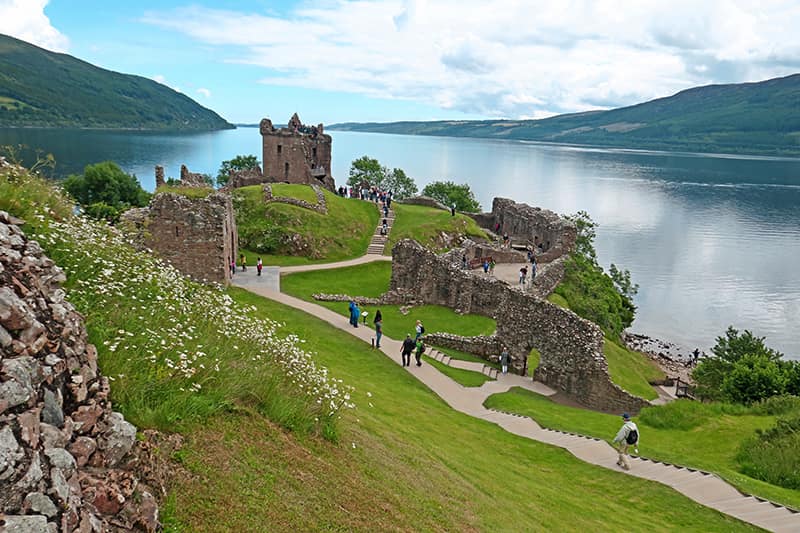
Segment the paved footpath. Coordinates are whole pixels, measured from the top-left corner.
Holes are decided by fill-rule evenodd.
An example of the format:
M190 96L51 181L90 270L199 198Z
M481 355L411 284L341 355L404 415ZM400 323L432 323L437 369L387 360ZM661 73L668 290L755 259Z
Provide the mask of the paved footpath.
M422 382L454 409L468 415L494 423L510 433L564 448L583 461L638 477L655 481L669 486L700 504L771 531L782 532L800 532L800 514L784 507L743 494L714 474L641 458L631 457L631 471L623 471L616 465L617 452L603 440L543 428L530 418L488 409L482 403L493 394L504 392L515 386L523 387L545 395L550 395L554 392L544 385L516 375L500 375L496 381L490 381L477 388L463 387L428 364L417 367L413 365L405 369ZM248 272L234 278L234 283L250 291L310 314L370 344L374 335L371 328L364 326L353 328L344 317L324 307L269 289L265 285L248 283L245 278L256 274ZM380 351L396 363L400 364L401 342L383 335ZM331 264L291 267L293 272L362 264L382 256L364 256L355 260ZM479 363L453 362L453 366L481 371L483 366Z

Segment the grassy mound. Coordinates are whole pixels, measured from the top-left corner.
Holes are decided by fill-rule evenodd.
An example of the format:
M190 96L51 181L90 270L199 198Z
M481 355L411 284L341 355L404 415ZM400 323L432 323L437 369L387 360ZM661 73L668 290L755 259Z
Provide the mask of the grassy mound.
M604 341L603 350L607 360L609 372L613 382L633 394L648 400L656 399L658 395L649 383L665 379L665 373L651 360L641 353L630 350L607 338Z
M411 238L428 248L437 251L445 250L439 238L443 232L449 235L462 235L484 239L487 238L486 234L475 222L472 218L461 214L452 217L448 211L422 206L393 203L392 208L395 214L395 218L389 238L387 253L390 253L393 246L402 239Z
M248 186L233 191L240 247L252 265L259 255L267 265L288 265L339 261L363 255L378 224L378 210L373 203L343 198L324 190L328 212L324 214L297 206L276 202L264 204L262 186ZM317 197L309 185L274 184L273 195L298 198L316 205Z
M775 421L775 416L762 414L760 410L722 404L707 404L681 400L666 405L645 408L636 420L640 430L640 453L646 457L715 472L742 490L795 507L800 507L800 493L772 485L743 474L737 455L741 443L758 430L770 427ZM544 427L579 433L611 441L621 425L621 417L557 404L545 397L524 389L515 388L508 392L492 396L485 402L486 406L531 417Z
M349 316L348 302L318 302L311 297L314 293L345 294L356 296L377 297L388 290L391 273L391 263L381 261L350 267L291 274L281 278L281 288L283 292L305 300L314 302L345 316ZM495 321L487 317L476 315L461 315L446 307L433 305L425 305L413 308L409 314L400 313L400 305L381 305L379 306L363 306L360 310L368 312L367 325L372 328L372 319L379 308L383 317L384 334L394 338L402 338L409 333L413 334L416 320L422 320L427 333L446 332L467 336L486 335L493 333L496 328Z

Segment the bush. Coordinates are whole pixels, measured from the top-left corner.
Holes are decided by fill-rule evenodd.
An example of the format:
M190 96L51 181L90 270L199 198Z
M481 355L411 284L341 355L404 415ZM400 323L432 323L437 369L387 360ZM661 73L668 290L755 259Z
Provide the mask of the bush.
M721 391L725 398L732 402L748 404L773 396L785 393L786 379L785 375L778 363L760 355L747 355L734 364L722 381Z
M222 161L221 165L216 178L217 184L221 187L227 184L231 174L236 171L248 170L256 168L258 165L258 158L254 155L239 155L230 160ZM210 185L213 184L213 180L209 177L208 181Z
M71 175L64 180L63 187L68 192L82 205L86 208L86 212L94 218L115 221L119 218L119 214L131 207L144 207L149 201L151 195L141 187L136 177L125 173L121 168L110 161L85 166L83 175Z
M743 442L737 455L741 472L751 477L776 485L795 490L800 489L800 431L800 415L789 418L779 419L774 427L764 431L758 430L755 436Z
M476 199L468 184L457 184L451 181L435 181L425 186L421 195L430 197L449 207L455 205L456 210L469 213L476 213L480 211L481 207L479 203Z
M352 162L347 185L358 188L365 184L376 187L383 191L392 191L394 198L400 200L410 197L417 193L418 188L413 179L406 175L404 171L398 168L390 169L381 165L378 160L365 155Z
M770 397L756 402L752 405L751 410L754 414L767 415L785 415L791 413L795 413L800 414L800 397L788 394L783 394Z

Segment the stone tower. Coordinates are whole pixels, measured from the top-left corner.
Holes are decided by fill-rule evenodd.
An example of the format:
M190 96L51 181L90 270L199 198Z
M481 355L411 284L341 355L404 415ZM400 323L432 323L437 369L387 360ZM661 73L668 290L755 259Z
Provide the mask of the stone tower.
M295 112L286 128L275 128L270 119L265 118L260 123L260 132L262 136L263 156L263 173L266 182L285 182L299 184L314 184L322 186L332 191L336 188L331 173L331 152L332 140L329 135L324 134L323 125L309 126L303 124Z

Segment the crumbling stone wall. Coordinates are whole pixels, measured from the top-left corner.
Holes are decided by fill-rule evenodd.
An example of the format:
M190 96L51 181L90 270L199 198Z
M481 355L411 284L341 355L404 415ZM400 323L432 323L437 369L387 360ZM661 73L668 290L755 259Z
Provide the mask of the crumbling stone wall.
M427 196L423 196L419 195L397 201L398 203L414 205L419 205L449 211L450 207L446 206L440 202L432 198Z
M331 159L332 137L324 133L323 125L307 126L303 124L295 112L286 128L275 128L270 120L266 118L261 121L260 128L262 139L264 175L267 182L284 182L302 184L316 184L324 187L331 191L335 191L335 185L331 172Z
M209 281L228 284L231 276L229 266L232 258L238 259L238 238L231 196L220 191L210 194L205 198L192 198L169 192L156 194L147 208L135 209L124 213L121 228L131 234L139 245L153 250L183 273L199 281Z
M263 184L267 181L264 176L260 166L256 164L256 167L250 169L238 170L232 171L226 184L224 189L234 189L247 186Z
M61 284L66 277L43 252L36 242L27 240L14 219L0 211L0 530L31 532L65 531L97 532L131 530L155 531L158 527L158 510L153 491L143 484L133 470L137 429L113 410L109 397L109 383L97 367L97 350L88 341L82 318L66 300Z
M456 249L441 256L427 250L414 241L406 239L394 246L392 253L392 272L390 290L383 299L388 302L443 305L464 313L473 313L493 317L497 323L496 339L510 350L512 372L523 373L527 367L527 357L533 347L542 355L534 376L544 383L571 396L580 402L595 409L610 411L623 409L635 412L649 403L626 392L611 381L603 351L603 333L595 324L549 302L518 290L499 280L478 275L460 268L460 259L464 250Z
M557 214L551 211L515 202L510 199L496 197L493 201L491 213L484 213L472 216L481 227L494 231L499 226L498 234L507 233L511 239L513 243L523 244L534 248L536 252L537 262L549 262L557 258L570 253L574 250L577 234L576 226L571 222L564 219Z
M262 187L264 202L265 204L273 202L284 203L316 211L322 214L327 214L328 212L326 199L322 190L318 185L310 185L317 198L317 203L311 204L305 200L292 197L274 196L271 184L265 183Z

